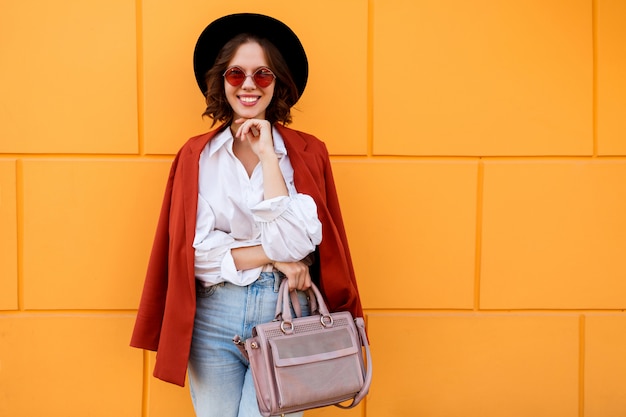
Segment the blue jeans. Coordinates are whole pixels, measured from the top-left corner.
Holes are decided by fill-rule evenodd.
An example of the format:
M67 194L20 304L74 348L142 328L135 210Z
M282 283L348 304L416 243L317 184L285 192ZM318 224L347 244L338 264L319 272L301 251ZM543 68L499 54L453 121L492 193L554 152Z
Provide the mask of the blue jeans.
M249 363L231 340L237 334L244 340L252 336L252 328L256 325L274 320L276 305L281 277L278 273L264 272L256 281L248 286L243 287L228 283L222 283L207 288L197 287L197 307L188 368L192 401L197 417L260 417ZM297 292L304 316L309 314L308 302L304 293ZM302 416L304 413L294 413L289 416Z

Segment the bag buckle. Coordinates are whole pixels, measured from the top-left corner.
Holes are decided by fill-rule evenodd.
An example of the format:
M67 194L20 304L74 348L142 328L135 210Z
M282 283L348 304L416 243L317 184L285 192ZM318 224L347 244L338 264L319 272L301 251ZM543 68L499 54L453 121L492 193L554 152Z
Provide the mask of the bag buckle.
M322 315L321 317L320 315L320 320L321 324L324 328L329 327L333 327L334 323L334 320L332 316L330 315Z
M294 329L293 325L291 321L282 321L280 325L280 327L281 331L285 334L289 334L293 333ZM287 328L285 327L286 323L288 327Z

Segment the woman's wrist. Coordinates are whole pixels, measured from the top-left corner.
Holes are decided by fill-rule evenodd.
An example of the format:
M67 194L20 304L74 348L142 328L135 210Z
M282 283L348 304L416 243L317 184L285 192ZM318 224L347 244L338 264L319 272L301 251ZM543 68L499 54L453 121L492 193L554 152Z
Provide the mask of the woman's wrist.
M259 267L273 262L265 253L261 245L245 247L231 249L231 254L235 263L237 270L244 270Z

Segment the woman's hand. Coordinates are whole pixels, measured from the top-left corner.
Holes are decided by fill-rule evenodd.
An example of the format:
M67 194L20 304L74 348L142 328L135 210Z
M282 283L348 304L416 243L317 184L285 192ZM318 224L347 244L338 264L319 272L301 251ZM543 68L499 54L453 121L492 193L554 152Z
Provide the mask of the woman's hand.
M259 158L262 162L267 157L276 158L273 141L271 124L267 120L259 119L247 119L239 118L233 122L239 126L235 134L235 137L243 141L245 140L249 142L252 150Z
M261 164L263 175L264 198L269 199L280 196L288 196L288 191L281 171L279 165L279 159L275 152L272 134L272 127L269 121L261 119L247 119L239 118L234 123L239 126L235 134L235 138L248 142L253 153L258 157Z
M311 287L311 279L308 266L304 261L309 260L309 256L302 261L292 262L282 262L270 260L265 253L261 245L256 246L244 247L232 249L231 252L237 270L251 269L272 263L275 269L283 273L288 280L290 290L305 290Z
M274 267L285 275L288 280L290 290L298 290L303 291L311 287L311 279L308 266L299 260L298 262L274 262Z

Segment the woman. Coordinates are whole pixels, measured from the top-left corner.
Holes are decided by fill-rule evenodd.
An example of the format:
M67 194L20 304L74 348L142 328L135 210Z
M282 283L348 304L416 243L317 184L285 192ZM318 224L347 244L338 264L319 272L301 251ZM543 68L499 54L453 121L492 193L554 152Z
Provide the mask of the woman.
M313 280L319 286L331 311L348 310L356 317L363 315L326 146L315 137L285 127L291 120L290 110L304 91L308 74L308 62L300 41L286 25L271 17L255 14L237 14L223 17L208 25L198 40L194 56L194 66L197 82L208 103L204 114L221 123L218 129L190 139L177 154L170 173L131 345L158 351L154 374L157 378L183 386L188 368L193 403L198 416L259 416L248 363L232 342L232 336L250 337L253 326L273 319L280 279L287 279L291 290L306 290ZM306 312L306 297L300 292L300 299Z

